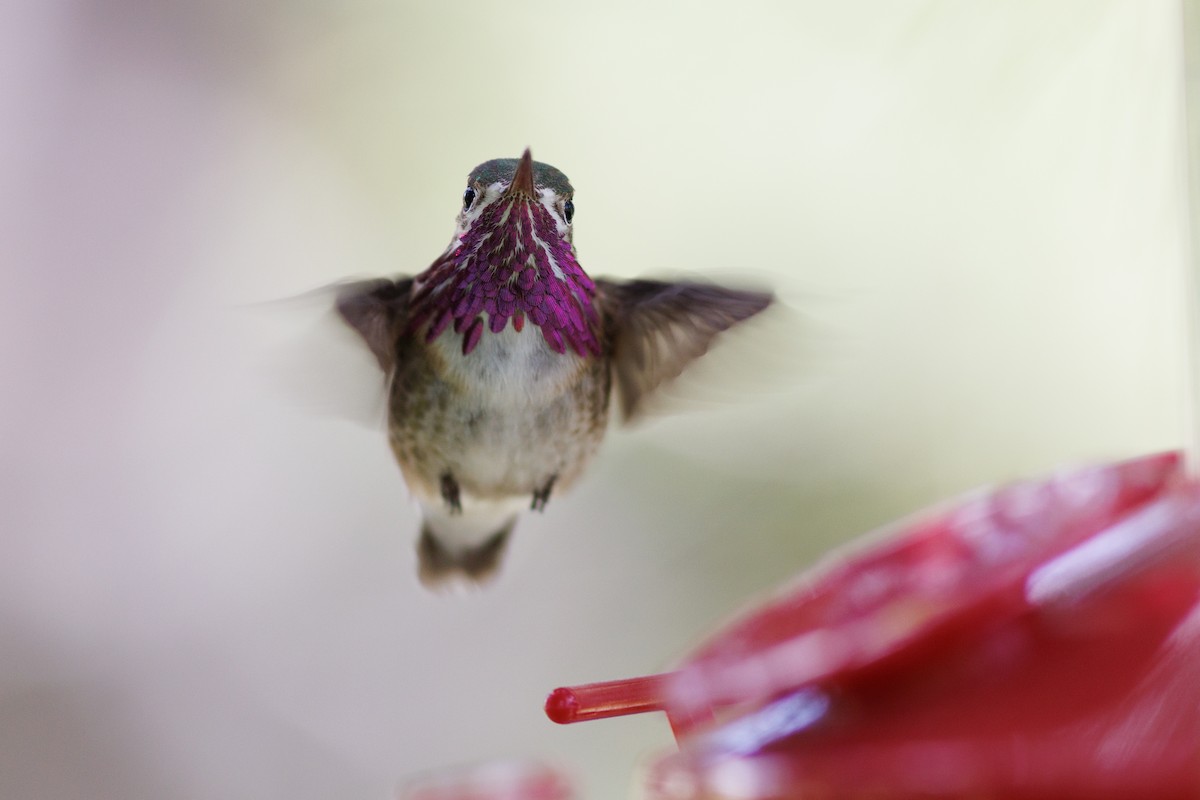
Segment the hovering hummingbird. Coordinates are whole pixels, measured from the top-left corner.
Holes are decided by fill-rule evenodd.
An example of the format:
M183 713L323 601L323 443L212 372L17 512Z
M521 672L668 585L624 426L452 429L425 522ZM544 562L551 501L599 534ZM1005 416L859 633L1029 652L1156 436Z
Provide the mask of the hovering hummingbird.
M389 440L406 483L422 509L423 522L418 546L421 579L428 584L458 572L477 581L495 570L521 509L543 510L553 492L569 488L581 474L604 437L614 382L624 419L636 418L646 396L706 351L716 334L768 307L773 295L699 283L593 280L581 268L572 244L573 188L561 170L533 160L528 148L520 159L496 159L481 164L470 173L453 239L446 251L418 276L360 281L342 286L335 301L340 317L364 339L389 380Z

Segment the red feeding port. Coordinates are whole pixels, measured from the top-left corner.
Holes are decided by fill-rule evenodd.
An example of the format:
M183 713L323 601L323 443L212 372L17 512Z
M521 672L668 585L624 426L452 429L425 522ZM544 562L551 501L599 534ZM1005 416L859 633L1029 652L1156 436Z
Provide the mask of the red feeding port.
M654 711L665 711L663 700L666 675L656 675L644 677L556 689L549 696L545 705L545 711L552 721L561 724Z
M665 701L667 683L675 678L672 673L555 689L546 700L545 712L552 721L563 724L656 711L666 712L673 731L677 737L684 735L697 725L712 720L711 712L704 710L690 714L668 708Z
M1191 798L1200 796L1200 486L1185 480L1176 455L1166 454L1108 466L1082 469L971 496L834 559L712 637L673 674L557 691L575 720L663 709L676 721L681 750L652 771L652 796L673 800L728 798L771 800L811 797L936 798ZM695 719L715 712L716 722L696 725Z

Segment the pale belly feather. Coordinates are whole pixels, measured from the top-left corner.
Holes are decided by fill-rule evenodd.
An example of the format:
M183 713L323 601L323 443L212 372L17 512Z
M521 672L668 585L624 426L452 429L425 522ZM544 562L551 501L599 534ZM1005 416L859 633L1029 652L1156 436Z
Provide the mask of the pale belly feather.
M596 449L606 428L609 385L607 370L602 361L551 351L537 328L529 324L520 334L509 327L499 334L486 333L470 356L462 356L460 336L446 334L428 346L414 347L393 381L390 427L392 445L411 490L428 506L440 501L441 479L448 472L461 488L464 514L477 502L487 506L517 498L530 498L553 478L555 490L565 488L576 479Z

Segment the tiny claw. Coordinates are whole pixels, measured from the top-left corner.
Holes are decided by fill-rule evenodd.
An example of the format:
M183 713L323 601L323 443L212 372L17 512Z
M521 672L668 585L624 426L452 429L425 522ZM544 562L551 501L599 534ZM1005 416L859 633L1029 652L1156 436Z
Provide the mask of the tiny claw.
M556 474L551 476L545 485L533 493L533 497L531 505L531 509L537 511L544 511L552 490L554 484L557 478Z
M446 472L441 476L440 485L441 495L452 514L458 514L462 512L460 488L456 480L450 472Z

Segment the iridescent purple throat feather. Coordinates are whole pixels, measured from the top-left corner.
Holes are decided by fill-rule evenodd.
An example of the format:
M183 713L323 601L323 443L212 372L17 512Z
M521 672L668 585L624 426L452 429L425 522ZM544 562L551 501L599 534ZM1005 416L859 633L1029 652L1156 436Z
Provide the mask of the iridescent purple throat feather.
M500 334L511 320L515 330L522 331L526 317L537 326L553 351L564 354L568 346L580 356L599 355L598 316L594 306L595 285L578 264L571 244L559 235L554 218L540 203L522 196L504 196L489 205L456 245L417 278L411 303L410 334L427 324L426 341L432 343L450 327L463 336L463 355L473 351L486 329Z

